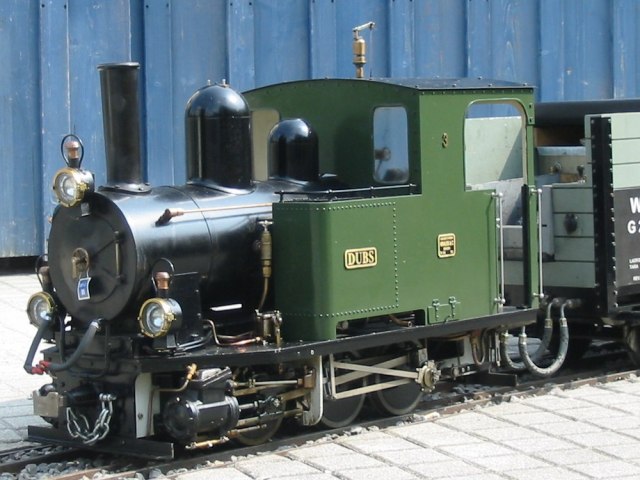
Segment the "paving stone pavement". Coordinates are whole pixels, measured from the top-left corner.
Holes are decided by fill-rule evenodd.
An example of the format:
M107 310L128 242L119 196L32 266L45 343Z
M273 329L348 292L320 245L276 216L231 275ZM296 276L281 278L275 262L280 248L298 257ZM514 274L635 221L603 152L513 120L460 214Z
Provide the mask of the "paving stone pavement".
M633 377L627 380L569 390L556 389L543 396L514 398L510 401L445 416L423 416L418 412L413 421L382 429L355 428L352 434L325 438L301 447L244 458L236 458L224 464L178 475L178 480L265 480L269 479L352 480L403 480L408 479L463 480L576 480L580 479L627 480L640 478L640 378ZM44 423L31 414L30 393L46 381L46 377L30 376L22 368L35 329L28 322L25 312L26 303L30 294L40 289L34 275L2 275L0 279L0 324L2 361L0 365L0 451L24 444L27 424Z
M23 368L28 350L36 330L29 322L26 313L26 305L31 294L41 290L35 275L15 274L1 274L0 279L0 440L0 451L19 447L25 444L26 432L28 424L46 424L40 418L32 415L31 393L47 381L47 377L28 375Z
M634 377L628 380L568 390L556 389L541 397L514 397L510 401L440 417L422 417L417 413L418 422L407 423L380 430L355 429L361 433L326 439L299 448L247 458L239 458L228 464L179 475L179 480L220 479L282 479L305 478L317 480L333 479L352 480L428 479L441 480L553 480L604 479L628 480L640 478L640 379Z

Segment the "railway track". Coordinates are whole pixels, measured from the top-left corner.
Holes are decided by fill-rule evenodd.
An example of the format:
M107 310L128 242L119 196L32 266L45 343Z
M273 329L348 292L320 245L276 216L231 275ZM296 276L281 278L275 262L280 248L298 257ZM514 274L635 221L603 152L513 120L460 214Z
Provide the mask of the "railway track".
M552 378L542 379L523 378L516 386L459 385L428 395L413 414L381 418L365 414L361 421L346 428L289 432L285 428L282 434L266 444L254 447L235 448L228 446L216 450L189 454L170 462L146 462L134 459L124 459L63 447L41 446L0 452L0 479L56 478L66 480L80 480L84 478L116 479L129 478L153 478L159 476L171 477L190 470L218 465L231 461L235 458L293 448L331 436L342 435L355 431L365 431L373 427L384 428L403 422L417 422L437 416L447 415L494 403L509 401L514 397L542 395L553 389L571 389L586 385L593 385L626 379L640 375L640 369L631 369L629 364L622 363L613 368L595 368L565 371ZM602 364L600 356L593 362Z
M75 455L79 455L80 451L75 449L59 446L52 446L42 445L44 446L25 447L17 448L0 452L0 472L7 473L16 473L20 472L28 466L32 465L65 461ZM33 470L33 467L28 470Z

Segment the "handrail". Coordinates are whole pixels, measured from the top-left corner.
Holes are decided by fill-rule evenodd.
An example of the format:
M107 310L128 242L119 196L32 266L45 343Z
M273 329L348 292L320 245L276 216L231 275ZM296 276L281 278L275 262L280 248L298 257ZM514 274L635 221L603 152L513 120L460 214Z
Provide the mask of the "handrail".
M326 199L331 201L349 198L354 198L354 195L367 195L368 198L378 198L375 194L382 191L390 191L407 189L409 194L414 194L417 185L413 184L405 184L401 185L379 186L373 186L362 188L336 189L338 190L331 189L315 191L276 191L275 194L279 195L281 203L285 201L283 197L290 195L301 195L307 198L294 199L297 201L314 201L313 197L333 197Z
M500 288L499 296L494 300L498 305L498 312L502 312L505 301L505 278L504 267L505 263L504 256L504 227L502 218L503 216L503 193L493 192L492 196L496 201L496 228L498 232L499 244L499 290Z
M541 300L544 298L543 279L543 247L542 214L542 189L531 187L531 194L536 196L537 204L537 217L536 215L537 223L538 249L538 270L539 290L536 296Z

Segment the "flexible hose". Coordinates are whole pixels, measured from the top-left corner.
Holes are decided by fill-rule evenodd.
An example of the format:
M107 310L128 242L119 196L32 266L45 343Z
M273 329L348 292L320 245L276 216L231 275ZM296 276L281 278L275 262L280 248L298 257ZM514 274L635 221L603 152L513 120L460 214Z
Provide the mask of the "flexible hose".
M550 376L557 372L564 362L568 350L569 340L569 334L567 320L565 314L565 308L573 306L572 300L567 300L562 305L560 309L560 317L559 321L560 331L560 338L558 352L554 361L547 368L542 368L537 365L528 353L526 340L527 336L523 329L519 337L519 349L523 362L532 374L542 378Z
M510 335L506 333L501 334L500 343L500 349L501 363L505 366L512 370L517 371L522 371L526 370L526 366L521 362L516 362L512 360L509 354L507 346L507 339Z
M46 362L41 362L46 368L48 370L52 372L57 372L67 370L72 367L85 352L94 339L97 332L100 328L101 319L97 319L92 321L83 336L78 346L71 356L64 362L59 364Z
M547 306L543 332L538 349L529 357L534 361L538 361L549 347L553 332L553 322L551 316L551 308L558 303L554 300L553 302L549 302ZM519 371L523 371L527 369L525 362L515 362L510 357L507 350L506 340L509 335L504 335L501 339L500 346L501 352L501 356L506 366L513 370ZM525 329L523 326L520 336L524 334L526 338Z
M38 329L36 334L33 339L24 364L23 367L26 372L30 374L43 374L44 370L39 366L33 366L33 360L45 332L50 326L49 322L42 322Z

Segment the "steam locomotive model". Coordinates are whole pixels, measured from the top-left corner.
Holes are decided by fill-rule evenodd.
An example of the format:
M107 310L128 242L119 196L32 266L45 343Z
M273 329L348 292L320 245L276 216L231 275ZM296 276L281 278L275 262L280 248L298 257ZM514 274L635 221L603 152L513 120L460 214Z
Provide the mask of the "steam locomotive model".
M638 308L640 304L640 244L634 237L640 230L640 174L631 153L640 124L636 113L606 114L606 104L582 126L585 114L562 106L544 106L536 123L532 86L467 79L448 80L334 79L299 81L259 88L241 95L225 84L206 85L191 97L185 111L187 184L176 186L150 186L144 182L140 158L137 63L100 66L107 165L107 183L96 189L92 174L83 168L84 150L77 136L66 136L62 148L67 165L56 174L52 185L60 204L53 215L47 255L37 269L43 290L29 299L28 318L38 329L24 367L30 374L48 374L52 380L33 394L34 410L52 426L29 428L29 439L161 459L173 457L176 448L204 449L232 440L251 445L267 441L287 417L304 425L344 426L356 419L366 398L384 414L408 414L440 382L480 376L488 382L500 371L525 368L539 376L552 375L568 356L599 335L624 339L638 359ZM37 364L35 358L41 340L51 343ZM511 356L514 328L521 359ZM541 338L536 349L526 341L533 334ZM569 343L569 327L583 343ZM553 351L550 365L540 352Z

